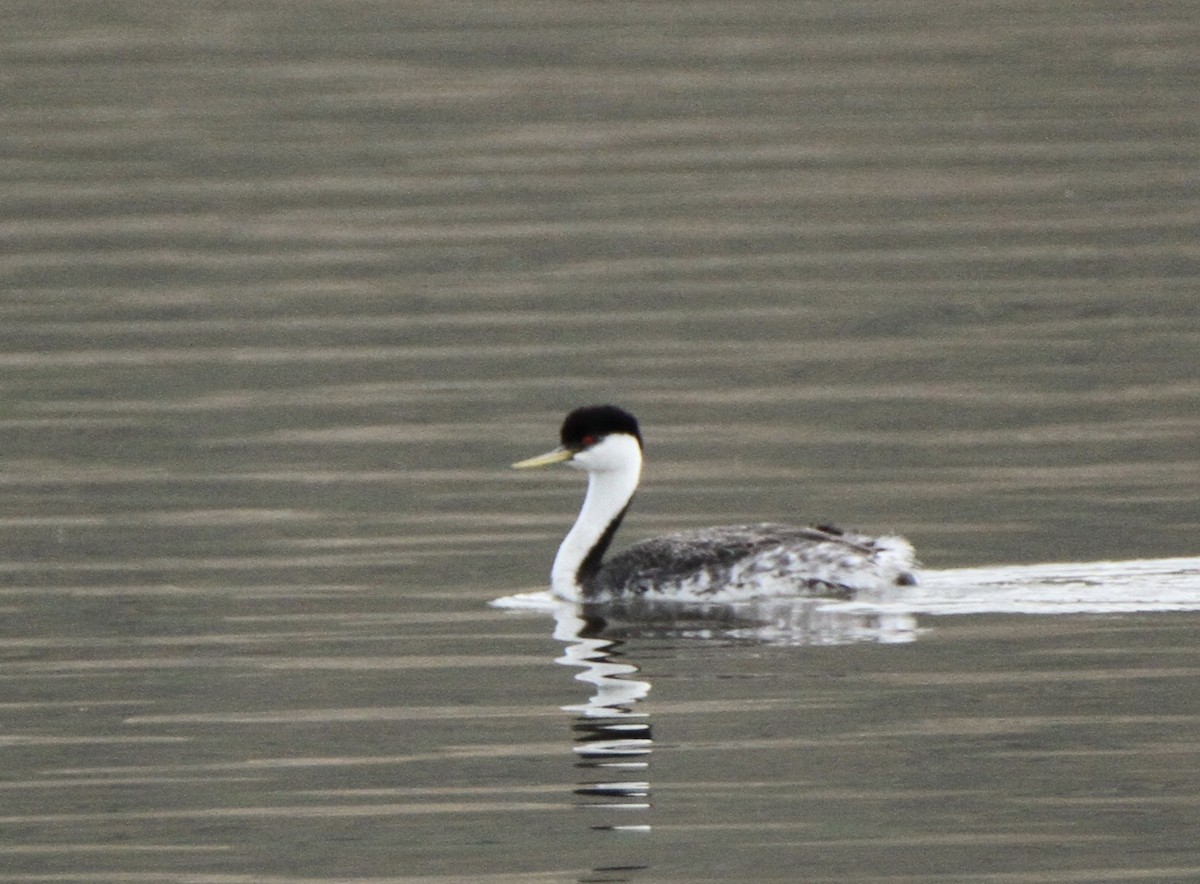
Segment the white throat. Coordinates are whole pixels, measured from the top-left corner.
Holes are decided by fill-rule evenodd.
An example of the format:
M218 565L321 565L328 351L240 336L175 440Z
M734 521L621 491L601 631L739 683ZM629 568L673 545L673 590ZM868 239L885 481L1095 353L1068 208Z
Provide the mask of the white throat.
M560 545L551 570L551 586L554 594L564 599L578 601L582 595L580 568L602 539L606 544L612 535L605 536L613 522L620 517L629 503L638 485L642 462L641 449L637 440L627 434L612 434L590 448L575 455L567 465L588 471L588 488L582 507L573 526Z

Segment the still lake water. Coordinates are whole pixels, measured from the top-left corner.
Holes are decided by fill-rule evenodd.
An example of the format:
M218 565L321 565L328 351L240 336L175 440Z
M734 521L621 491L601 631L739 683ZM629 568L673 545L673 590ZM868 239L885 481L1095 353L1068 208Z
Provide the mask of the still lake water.
M7 3L0 45L0 402L0 881L11 882L1190 881L1200 879L1200 612L1150 610L1168 594L1183 609L1199 597L1200 425L1200 20L1193 3L560 3ZM649 445L645 483L621 538L727 521L826 520L909 535L942 591L976 566L1187 558L1145 570L1132 603L1038 616L988 601L898 614L771 610L765 624L609 622L488 606L495 598L537 591L583 491L574 473L515 474L506 465L549 447L568 407L611 399L641 416ZM1087 564L1045 590L1123 595Z

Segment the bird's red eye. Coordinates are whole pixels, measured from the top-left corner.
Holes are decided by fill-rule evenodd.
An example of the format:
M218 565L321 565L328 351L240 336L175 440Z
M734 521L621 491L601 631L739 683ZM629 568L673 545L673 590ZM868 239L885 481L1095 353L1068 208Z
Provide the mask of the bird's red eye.
M597 440L594 435L586 435L582 437L581 442L582 446L586 448L591 446L595 444Z

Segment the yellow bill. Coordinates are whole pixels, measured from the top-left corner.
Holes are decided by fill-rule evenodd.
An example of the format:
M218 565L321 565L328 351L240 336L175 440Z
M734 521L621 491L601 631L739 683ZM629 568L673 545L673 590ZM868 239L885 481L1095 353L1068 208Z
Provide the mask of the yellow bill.
M513 469L525 469L546 466L570 460L576 454L573 450L563 447L559 447L552 451L511 464Z

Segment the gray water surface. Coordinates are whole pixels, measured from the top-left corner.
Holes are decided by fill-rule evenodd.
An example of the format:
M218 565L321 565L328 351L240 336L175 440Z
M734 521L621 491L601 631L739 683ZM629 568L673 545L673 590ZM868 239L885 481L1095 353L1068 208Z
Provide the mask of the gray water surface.
M714 624L605 623L488 607L495 598L538 590L583 491L574 473L512 474L507 464L550 447L566 409L615 400L641 417L648 445L645 482L618 542L687 526L758 520L827 521L910 536L929 569L1197 556L1200 408L1199 18L1192 3L562 3L168 2L7 4L0 56L0 882L38 882L633 881L990 882L1200 880L1199 613L913 615L912 629L807 644Z

